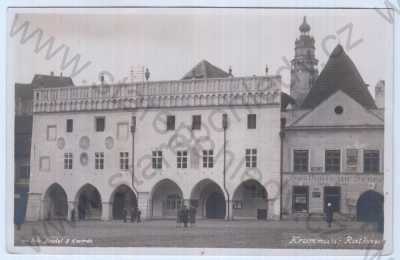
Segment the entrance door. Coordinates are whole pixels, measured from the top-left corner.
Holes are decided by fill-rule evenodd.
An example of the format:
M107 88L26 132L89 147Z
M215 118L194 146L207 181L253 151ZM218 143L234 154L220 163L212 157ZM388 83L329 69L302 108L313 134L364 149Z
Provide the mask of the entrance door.
M292 206L293 212L308 212L308 205L309 187L307 186L294 186L293 189Z
M328 187L324 187L324 209L326 209L328 203L330 203L332 204L332 208L334 212L339 212L340 210L340 204L341 196L340 187L336 186L330 186Z
M225 199L223 194L219 192L214 192L207 198L206 203L206 217L209 218L220 218L224 219L225 217Z

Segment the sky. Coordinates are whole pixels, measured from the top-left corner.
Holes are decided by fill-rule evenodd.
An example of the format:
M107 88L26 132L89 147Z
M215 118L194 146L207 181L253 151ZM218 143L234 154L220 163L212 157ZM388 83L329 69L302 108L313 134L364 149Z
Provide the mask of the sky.
M35 74L48 74L52 71L56 74L71 75L73 65L62 67L63 57L68 49L66 62L79 53L80 57L78 69L88 62L88 66L72 77L75 85L85 85L99 82L99 75L106 70L106 81L110 82L131 81L131 68L148 67L151 74L150 80L177 80L203 59L226 71L231 65L234 76L265 75L265 66L269 67L269 75L281 74L285 92L290 81L288 64L294 55L294 42L300 34L298 28L305 15L311 28L310 34L315 38L316 56L319 61L318 69L321 71L330 53L338 42L342 45L359 70L365 82L372 87L381 79L385 80L387 85L392 85L393 49L393 26L380 16L376 11L363 9L200 9L87 9L75 8L73 9L25 9L11 10L8 17L9 31L15 34L8 36L8 75L10 84L19 83L29 83ZM16 32L25 21L29 25L27 35L39 29L42 34L41 42L37 46L39 33L24 41L20 41L23 30ZM62 48L51 57L46 57L48 45L38 50L48 39L53 39L53 52L59 47Z

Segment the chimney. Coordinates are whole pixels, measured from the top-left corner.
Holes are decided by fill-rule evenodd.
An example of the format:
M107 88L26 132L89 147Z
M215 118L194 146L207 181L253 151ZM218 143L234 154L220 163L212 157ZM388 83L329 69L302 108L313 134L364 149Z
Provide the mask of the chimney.
M375 102L378 108L384 108L385 106L385 81L383 80L379 80L375 87Z

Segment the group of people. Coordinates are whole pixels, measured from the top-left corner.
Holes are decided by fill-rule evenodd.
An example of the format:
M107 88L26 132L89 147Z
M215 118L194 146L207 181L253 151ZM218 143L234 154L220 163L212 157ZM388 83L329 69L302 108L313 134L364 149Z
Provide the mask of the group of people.
M185 228L187 228L189 223L190 223L190 226L193 226L195 224L196 220L196 208L192 206L188 207L185 204L183 207L177 210L177 227L180 227L182 223Z
M135 207L131 212L130 218L130 222L135 223L141 223L141 212L139 208L137 207ZM124 223L126 223L128 219L128 216L129 212L127 208L124 208L122 212L122 218Z

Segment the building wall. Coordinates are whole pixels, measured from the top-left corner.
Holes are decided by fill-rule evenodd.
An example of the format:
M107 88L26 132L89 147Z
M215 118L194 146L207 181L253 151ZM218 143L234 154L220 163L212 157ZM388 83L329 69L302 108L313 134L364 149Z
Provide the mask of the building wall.
M384 144L383 139L384 133L383 129L374 129L370 128L362 129L337 129L333 130L325 129L287 131L284 142L283 159L283 172L284 170L283 182L284 189L283 198L284 203L283 210L284 213L292 213L292 198L293 186L309 186L309 213L323 213L324 186L339 186L341 189L341 212L347 214L355 214L355 209L357 201L361 194L368 190L374 190L383 194L383 178ZM374 149L379 150L380 156L380 160L379 173L369 174L364 172L363 165L363 151L366 149ZM325 149L339 149L341 152L341 162L340 173L325 173ZM308 172L302 173L297 173L293 172L293 151L296 149L305 149L309 151L309 168ZM346 158L346 149L358 149L357 168L351 168L347 167Z
M255 179L265 186L269 195L270 218L279 216L279 176L280 155L275 151L279 150L280 109L279 105L261 105L257 106L203 107L182 107L178 108L135 110L131 112L125 111L38 113L34 114L32 142L31 164L30 199L28 210L28 220L34 220L45 217L43 203L46 191L53 183L58 183L64 189L68 199L69 210L76 206L78 200L77 195L80 188L88 183L98 189L102 202L102 219L106 220L111 218L111 197L114 190L123 183L132 188L132 178L130 170L124 171L119 169L119 152L129 152L129 160L131 165L132 137L129 129L132 120L132 116L136 116L135 148L135 185L139 206L144 217L150 217L151 200L154 189L161 180L170 179L182 190L183 199L190 200L192 191L202 180L209 179L223 190L226 199L230 193L230 201L235 190L244 180ZM228 114L229 124L226 134L226 178L227 190L223 185L223 150L224 136L221 125L223 112ZM244 157L246 148L257 148L257 170L246 171ZM176 169L176 149L189 150L189 164L187 169ZM214 167L210 169L202 167L201 153L202 149L214 149ZM152 150L163 150L163 166L161 170L151 168L151 158ZM94 166L94 152L104 152L104 170L96 170ZM166 114L176 115L175 131L166 131L165 122ZM191 130L191 115L202 115L202 130ZM95 119L103 115L106 119L105 132L95 132ZM257 129L247 129L247 116L250 112L257 114ZM73 166L71 170L64 170L64 153L73 153ZM56 138L47 141L47 126L56 126ZM190 163L195 150L200 152L198 168ZM41 170L39 162L48 158L51 166L48 171ZM66 119L73 119L73 133L66 133ZM82 153L87 153L88 162L85 166L81 162ZM89 144L85 146L85 137Z

